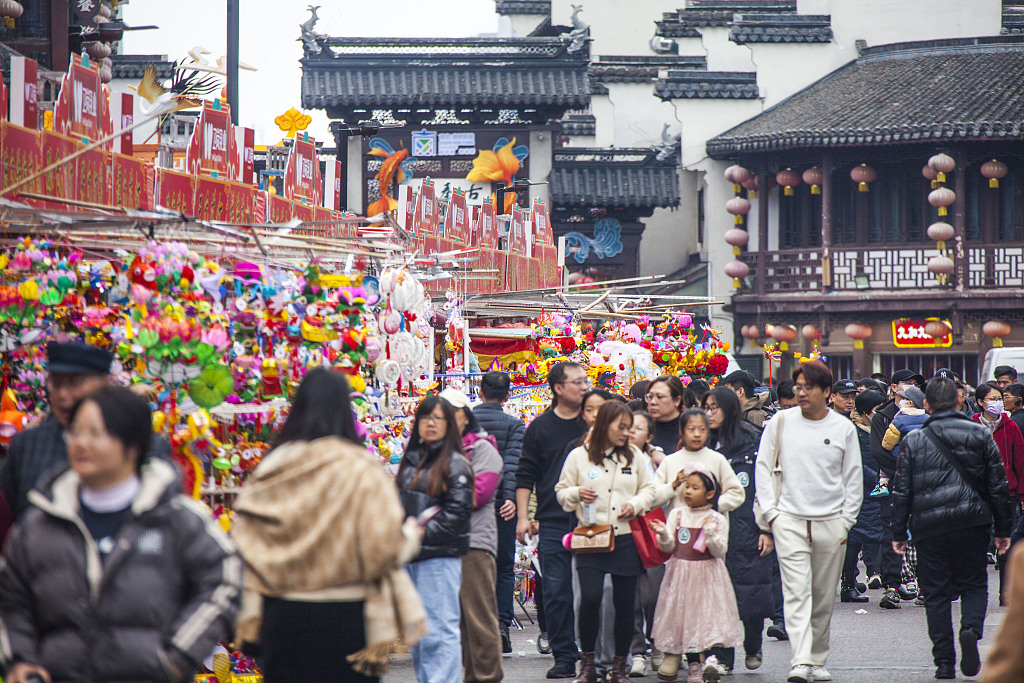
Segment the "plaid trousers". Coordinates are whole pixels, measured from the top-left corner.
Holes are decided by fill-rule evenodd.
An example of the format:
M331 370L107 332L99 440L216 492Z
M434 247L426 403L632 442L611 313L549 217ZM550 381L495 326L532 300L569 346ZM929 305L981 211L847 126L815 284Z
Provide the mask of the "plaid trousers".
M912 581L916 581L917 563L917 555L916 548L911 540L907 544L905 553L903 559L901 570L901 579L904 584L910 583Z

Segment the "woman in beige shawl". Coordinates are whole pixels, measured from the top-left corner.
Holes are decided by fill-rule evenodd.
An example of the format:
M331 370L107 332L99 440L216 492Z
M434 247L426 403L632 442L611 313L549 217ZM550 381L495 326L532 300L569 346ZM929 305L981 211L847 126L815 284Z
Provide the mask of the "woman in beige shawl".
M419 531L413 519L403 524L404 512L393 482L361 445L350 406L348 383L341 373L323 368L310 371L301 383L287 421L277 437L277 446L265 457L243 487L236 504L237 519L232 532L246 564L245 593L237 638L239 642L259 642L265 683L322 680L364 682L379 680L400 640L412 645L425 631L425 615L418 595L402 565L419 550Z

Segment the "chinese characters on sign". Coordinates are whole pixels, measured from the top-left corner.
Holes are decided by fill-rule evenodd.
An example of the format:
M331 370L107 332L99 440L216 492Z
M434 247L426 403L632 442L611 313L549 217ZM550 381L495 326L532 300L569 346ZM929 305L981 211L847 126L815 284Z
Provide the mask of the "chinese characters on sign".
M233 134L232 127L226 105L221 105L218 99L213 106L209 101L205 101L198 121L193 130L186 153L186 167L190 173L225 179L229 178L230 162L230 138Z
M933 338L925 332L925 325L933 319L925 320L911 320L901 319L892 322L893 330L893 343L898 348L952 347L952 333L948 334L940 339Z
M54 132L69 137L81 138L83 142L89 142L99 139L107 131L112 131L112 125L109 118L107 99L102 92L98 65L74 53L68 72L63 77L57 101L54 108Z
M474 156L476 152L476 134L472 132L440 132L424 130L411 132L411 145L413 157L431 157Z

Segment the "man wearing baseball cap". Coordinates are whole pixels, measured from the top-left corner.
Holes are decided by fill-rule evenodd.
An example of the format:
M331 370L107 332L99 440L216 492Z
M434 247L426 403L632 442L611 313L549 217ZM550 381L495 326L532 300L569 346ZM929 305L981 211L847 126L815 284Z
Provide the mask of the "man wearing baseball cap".
M65 434L72 412L79 401L104 386L108 379L112 354L105 350L88 344L49 342L47 346L47 366L46 391L51 414L37 426L19 433L12 438L8 457L0 467L0 492L10 504L16 520L28 506L27 493L53 470L67 466L68 462ZM169 450L168 443L154 435L152 455L167 457Z
M871 453L879 467L879 472L891 480L896 468L896 461L891 452L884 449L882 443L889 426L900 410L898 392L909 386L920 386L924 384L924 377L908 369L900 369L893 373L889 387L889 401L877 409L871 421L870 446ZM877 498L881 504L880 510L882 519L883 537L880 548L880 559L879 566L884 594L880 600L879 606L886 609L898 609L900 599L913 599L917 596L909 592L901 592L901 577L902 559L892 549L892 536L889 523L892 503L888 497Z
M858 392L857 383L849 379L842 379L834 383L832 390L832 409L845 417L850 418L855 406L855 399Z

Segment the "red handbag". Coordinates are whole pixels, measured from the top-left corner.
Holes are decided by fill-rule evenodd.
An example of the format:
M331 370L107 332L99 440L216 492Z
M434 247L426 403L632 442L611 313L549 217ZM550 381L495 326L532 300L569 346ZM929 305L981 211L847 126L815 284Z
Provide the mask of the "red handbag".
M632 536L642 563L645 570L665 563L673 554L662 552L658 545L657 535L648 525L649 521L655 520L665 523L666 519L663 509L658 507L644 515L629 522Z

